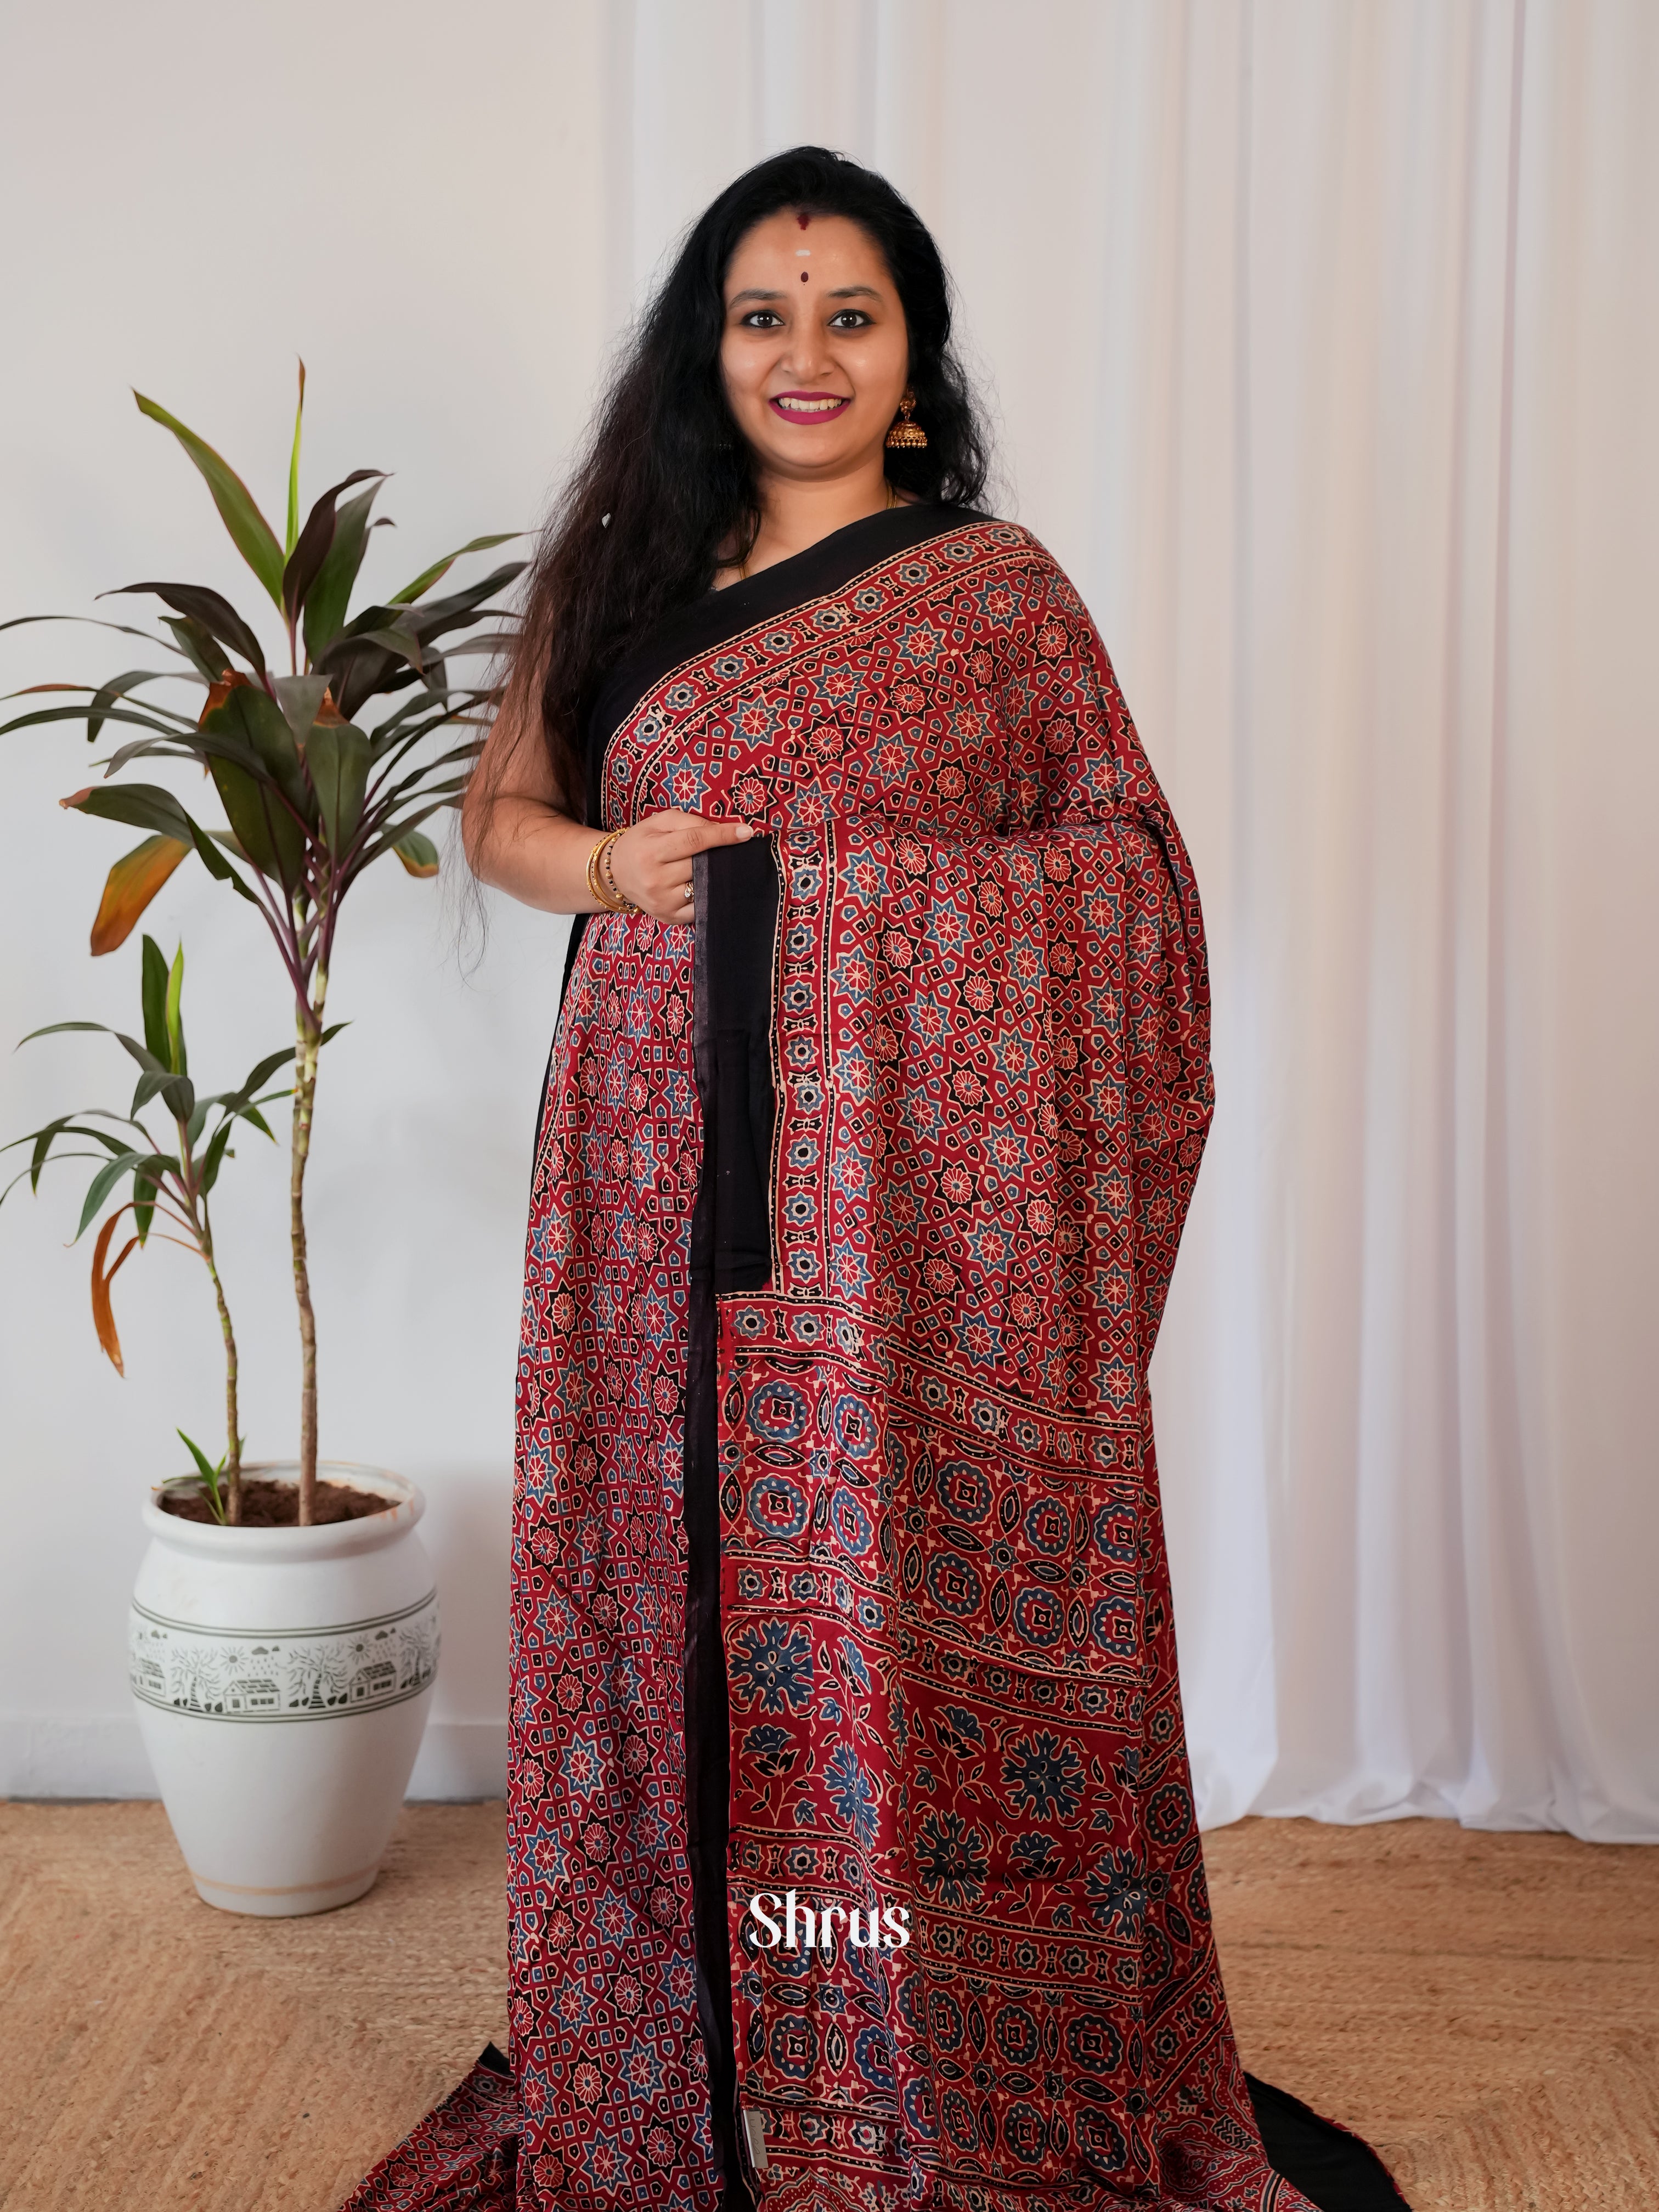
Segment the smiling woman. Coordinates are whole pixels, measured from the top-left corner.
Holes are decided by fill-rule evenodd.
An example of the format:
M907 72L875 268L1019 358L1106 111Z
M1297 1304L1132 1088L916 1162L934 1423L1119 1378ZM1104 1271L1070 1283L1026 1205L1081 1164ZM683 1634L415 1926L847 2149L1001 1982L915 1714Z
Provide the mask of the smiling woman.
M805 217L786 210L756 225L739 243L728 270L720 363L726 398L734 422L769 483L787 493L768 501L751 544L725 546L716 584L731 583L804 550L838 528L896 501L885 470L886 441L908 389L909 346L904 312L885 258L867 229L843 216ZM797 243L810 226L811 247Z
M747 830L671 809L628 828L602 855L571 822L599 827L595 700L619 663L675 612L899 503L972 508L987 483L989 447L978 408L951 348L949 286L935 246L913 210L878 177L830 154L809 149L776 158L737 180L695 224L604 401L539 550L507 702L465 805L467 849L481 875L530 904L579 915L630 905L665 921L685 919L691 857Z
M537 563L520 659L466 808L477 870L531 903L579 915L536 1146L519 1376L510 1797L511 2062L489 2061L356 2192L351 2212L690 2212L1202 2207L1212 2212L1308 2212L1265 2152L1226 2018L1187 1767L1146 1374L1212 1107L1203 930L1191 868L1085 607L1033 538L977 510L986 449L951 346L947 283L927 230L882 179L809 148L742 177L695 226L616 383ZM750 1899L812 1915L804 1946L758 1941Z

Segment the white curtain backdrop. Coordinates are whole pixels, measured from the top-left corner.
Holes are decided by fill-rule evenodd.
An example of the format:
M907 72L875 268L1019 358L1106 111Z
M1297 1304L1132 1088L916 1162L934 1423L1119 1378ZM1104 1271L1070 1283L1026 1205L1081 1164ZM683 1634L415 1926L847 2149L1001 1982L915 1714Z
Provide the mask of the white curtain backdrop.
M740 166L801 138L837 145L886 171L933 224L958 280L968 345L996 398L1013 511L1065 562L1096 614L1197 861L1212 938L1220 1110L1153 1373L1190 1737L1207 1823L1255 1810L1359 1821L1418 1812L1606 1838L1659 1838L1659 1460L1654 1437L1656 1024L1650 971L1659 747L1653 604L1659 582L1659 10L1648 0L536 0L122 7L65 3L3 29L0 615L83 604L130 572L236 582L198 488L124 398L137 382L225 447L272 501L292 352L308 360L318 484L365 460L392 465L404 554L532 515L580 422L605 353L675 234ZM316 1157L327 1449L398 1465L427 1484L447 1613L447 1674L421 1787L462 1790L499 1780L512 1350L528 1145L557 970L558 929L501 911L483 969L465 979L414 886L368 888L336 971L361 1038L341 1045ZM137 1549L131 1499L161 1471L177 1407L212 1389L212 1354L180 1278L123 1279L132 1380L98 1370L62 1198L0 1214L6 1510L0 1785L46 1791L144 1789L122 1700L120 1610ZM77 1012L125 1017L131 978L79 949L111 845L49 803L84 778L74 745L14 740L0 1012L12 1032ZM181 872L155 916L185 936L228 1061L282 1033L282 994L237 915ZM279 1179L252 1161L225 1214L240 1241L257 1445L286 1447L291 1360L281 1279ZM0 1075L1 1136L71 1101L35 1046ZM2 636L8 684L105 659Z

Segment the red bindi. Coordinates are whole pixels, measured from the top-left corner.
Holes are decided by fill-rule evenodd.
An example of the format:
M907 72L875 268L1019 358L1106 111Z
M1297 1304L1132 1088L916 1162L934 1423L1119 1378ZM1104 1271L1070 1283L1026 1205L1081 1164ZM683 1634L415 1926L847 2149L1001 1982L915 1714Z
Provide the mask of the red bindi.
M807 228L811 219L809 215L805 213L799 213L797 217L799 227L804 230Z
M800 282L805 283L809 281L809 273L804 270L800 274Z

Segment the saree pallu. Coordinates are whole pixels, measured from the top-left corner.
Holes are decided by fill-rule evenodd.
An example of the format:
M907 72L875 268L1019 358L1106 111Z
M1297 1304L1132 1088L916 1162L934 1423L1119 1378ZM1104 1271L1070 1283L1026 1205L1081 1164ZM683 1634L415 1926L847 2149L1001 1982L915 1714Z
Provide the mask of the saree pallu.
M748 820L763 836L699 859L696 928L634 915L592 917L581 933L556 1041L534 1170L519 1387L509 1834L516 2181L450 2200L562 2212L619 2207L870 2212L918 2205L1022 2212L1090 2207L1305 2208L1266 2161L1234 2046L1218 1971L1185 1750L1146 1374L1212 1109L1203 929L1191 868L1085 606L1053 561L1023 529L943 509L877 516L690 611L622 676L603 759L602 818L617 824L668 806Z

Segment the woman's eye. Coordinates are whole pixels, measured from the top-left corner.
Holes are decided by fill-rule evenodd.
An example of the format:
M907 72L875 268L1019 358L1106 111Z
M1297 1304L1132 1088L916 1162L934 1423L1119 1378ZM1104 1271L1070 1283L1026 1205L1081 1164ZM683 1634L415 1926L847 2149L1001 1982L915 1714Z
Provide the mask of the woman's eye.
M781 319L772 310L754 310L742 319L742 326L757 329L767 329L781 326Z
M871 318L861 310L842 310L831 319L830 328L854 329L870 325Z

